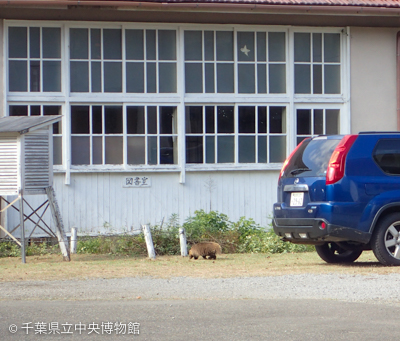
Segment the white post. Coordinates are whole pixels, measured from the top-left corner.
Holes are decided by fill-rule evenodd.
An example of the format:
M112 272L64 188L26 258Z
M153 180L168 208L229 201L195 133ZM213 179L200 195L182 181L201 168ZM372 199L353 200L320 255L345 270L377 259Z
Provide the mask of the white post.
M75 254L76 254L77 248L77 228L73 227L71 229L70 249L70 253Z
M20 208L19 212L20 214L20 218L21 238L21 255L22 263L26 263L26 252L25 233L25 229L24 220L25 222L24 215L24 201L23 196L21 191L20 196Z
M185 229L183 228L179 228L180 244L181 251L181 255L182 257L186 257L188 255L187 248L187 243Z
M148 255L150 259L155 259L156 257L153 243L149 224L145 224L147 225L142 225L143 232L145 237L146 244L148 252Z

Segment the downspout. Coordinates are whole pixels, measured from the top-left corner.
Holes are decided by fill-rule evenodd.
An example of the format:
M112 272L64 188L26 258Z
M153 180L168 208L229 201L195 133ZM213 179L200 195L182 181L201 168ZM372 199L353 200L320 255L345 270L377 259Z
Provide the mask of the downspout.
M400 30L397 34L397 43L396 52L397 54L396 59L396 85L397 105L397 130L400 131Z

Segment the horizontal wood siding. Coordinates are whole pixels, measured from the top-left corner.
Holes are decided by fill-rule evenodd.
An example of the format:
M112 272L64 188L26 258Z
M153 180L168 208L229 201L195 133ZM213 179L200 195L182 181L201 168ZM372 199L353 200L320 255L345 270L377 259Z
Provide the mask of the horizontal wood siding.
M272 212L272 205L276 199L276 185L279 172L275 171L264 171L222 172L187 172L186 177L186 184L179 184L179 173L156 173L134 174L136 176L146 175L151 178L151 187L145 188L123 188L123 179L133 174L116 173L71 173L71 182L69 186L64 185L64 174L54 174L54 186L66 232L70 231L71 227L77 227L79 233L109 233L139 230L141 224L158 224L169 219L172 214L178 214L181 223L196 210L202 209L206 211L215 210L228 215L231 221L236 221L242 216L253 219L262 226L268 226ZM38 195L25 197L29 202L38 204L41 200L45 201L45 196ZM15 212L10 212L9 217L9 225L13 222L14 226L18 224L19 218ZM52 223L50 214L46 213L45 220ZM30 223L26 228L30 232Z
M0 140L0 195L5 194L18 193L18 153L17 136L13 137L1 137Z

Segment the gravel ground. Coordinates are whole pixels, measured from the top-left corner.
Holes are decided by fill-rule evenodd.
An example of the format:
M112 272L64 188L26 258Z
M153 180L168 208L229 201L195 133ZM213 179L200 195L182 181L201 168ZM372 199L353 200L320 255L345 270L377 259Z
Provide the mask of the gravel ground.
M101 279L54 281L40 281L10 282L0 283L0 300L103 300L134 299L153 300L176 299L276 299L281 298L304 299L323 299L344 301L387 304L400 306L400 274L362 276L361 275L325 274L318 275L312 274L303 274L299 275L291 275L263 277L207 279L183 277L168 279L143 278Z

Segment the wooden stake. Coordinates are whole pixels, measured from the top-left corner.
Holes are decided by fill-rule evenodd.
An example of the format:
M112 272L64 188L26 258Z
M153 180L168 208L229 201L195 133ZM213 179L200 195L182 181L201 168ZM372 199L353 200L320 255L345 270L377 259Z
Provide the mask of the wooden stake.
M154 260L156 258L154 246L152 239L150 228L150 225L148 224L146 225L142 225L142 227L145 238L149 258Z
M188 255L187 248L187 242L185 230L184 228L179 228L180 244L181 251L181 255L182 257L186 257Z

